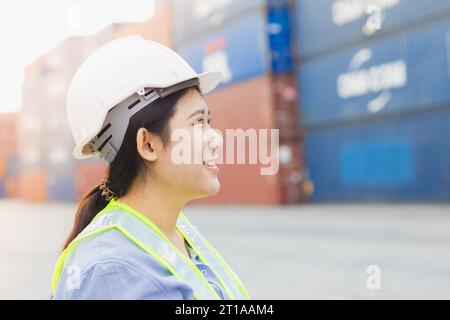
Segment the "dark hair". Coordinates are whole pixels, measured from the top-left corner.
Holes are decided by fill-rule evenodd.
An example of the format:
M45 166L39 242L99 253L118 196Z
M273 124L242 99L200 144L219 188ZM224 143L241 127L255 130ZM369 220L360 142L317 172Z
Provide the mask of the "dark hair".
M184 89L171 94L152 103L151 106L144 108L130 118L129 124L120 148L113 162L109 165L107 179L109 189L118 197L124 196L136 178L146 178L149 168L145 161L137 152L136 135L139 128L145 128L151 132L160 136L165 145L169 140L170 134L169 121L176 112L175 106L179 100L193 90L200 92L196 86ZM65 249L86 226L91 222L95 215L103 209L107 205L108 201L101 195L102 191L99 184L86 194L79 204L75 217L73 226L66 240L63 248Z

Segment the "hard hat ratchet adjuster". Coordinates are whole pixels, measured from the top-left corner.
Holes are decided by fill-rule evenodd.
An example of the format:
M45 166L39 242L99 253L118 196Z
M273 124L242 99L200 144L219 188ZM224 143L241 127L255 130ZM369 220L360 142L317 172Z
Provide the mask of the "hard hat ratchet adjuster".
M100 157L105 159L110 165L115 158L121 145L128 126L129 120L132 116L158 99L165 97L177 91L194 86L199 86L199 82L198 78L193 78L165 88L141 88L134 94L120 103L109 111L105 120L102 130L89 143L92 151L100 153Z

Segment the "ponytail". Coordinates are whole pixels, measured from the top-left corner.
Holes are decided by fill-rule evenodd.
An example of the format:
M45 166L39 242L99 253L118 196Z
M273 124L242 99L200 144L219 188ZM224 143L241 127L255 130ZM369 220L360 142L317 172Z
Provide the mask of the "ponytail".
M109 201L102 195L101 184L100 184L87 193L80 203L76 213L73 226L69 234L66 239L63 248L65 250L68 246L88 224L92 221L96 214L106 207Z

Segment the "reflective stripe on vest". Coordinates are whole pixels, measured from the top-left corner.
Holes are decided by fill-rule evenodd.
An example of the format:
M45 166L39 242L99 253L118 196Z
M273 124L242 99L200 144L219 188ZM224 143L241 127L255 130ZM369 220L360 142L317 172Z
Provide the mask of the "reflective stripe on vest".
M177 249L159 229L149 220L132 208L122 203L117 203L114 198L110 202L93 220L71 243L61 255L57 263L53 277L52 285L53 295L55 293L59 280L65 268L64 262L68 260L69 255L81 240L115 229L119 231L140 248L153 257L178 279L192 287L195 299L221 299L194 263ZM223 288L230 299L248 299L249 295L240 281L231 269L223 260L217 252L198 232L190 223L181 211L177 224L177 227L194 250L205 263L209 265L220 282Z
M238 277L219 254L206 240L189 221L181 211L177 224L178 229L193 249L199 256L202 261L210 267L218 279L220 283L231 299L250 299L249 293L247 291L241 281Z

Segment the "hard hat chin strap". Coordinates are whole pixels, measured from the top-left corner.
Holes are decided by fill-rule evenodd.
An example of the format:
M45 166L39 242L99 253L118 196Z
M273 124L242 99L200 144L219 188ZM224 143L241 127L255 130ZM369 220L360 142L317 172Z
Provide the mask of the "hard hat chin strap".
M130 118L139 111L148 106L159 98L163 98L175 92L194 86L200 87L198 78L194 78L165 88L143 88L111 109L108 113L101 131L89 142L92 152L96 152L100 153L100 157L104 159L111 164L115 158L119 150L126 132Z

